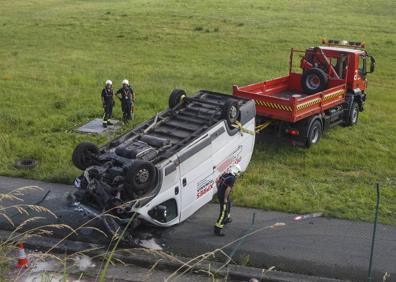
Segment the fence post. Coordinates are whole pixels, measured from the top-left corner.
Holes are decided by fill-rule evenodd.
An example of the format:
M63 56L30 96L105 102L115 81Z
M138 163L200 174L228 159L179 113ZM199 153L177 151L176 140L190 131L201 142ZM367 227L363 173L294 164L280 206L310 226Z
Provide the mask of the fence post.
M377 183L376 186L376 201L375 216L374 221L372 238L370 255L369 264L368 277L368 281L371 282L373 281L372 266L373 261L373 257L375 241L376 230L377 224L379 207L380 199L379 183Z

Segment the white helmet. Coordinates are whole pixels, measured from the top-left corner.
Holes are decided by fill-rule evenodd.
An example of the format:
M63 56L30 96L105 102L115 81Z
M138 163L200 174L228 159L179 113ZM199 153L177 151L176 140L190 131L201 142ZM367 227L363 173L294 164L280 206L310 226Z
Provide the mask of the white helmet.
M112 85L112 81L110 80L106 80L105 85Z
M242 171L240 165L238 164L234 164L232 165L231 165L229 169L230 173L234 175L234 176L238 176L241 172Z
M125 80L122 80L122 85L126 85L124 84L129 85L129 81L127 79L123 79Z

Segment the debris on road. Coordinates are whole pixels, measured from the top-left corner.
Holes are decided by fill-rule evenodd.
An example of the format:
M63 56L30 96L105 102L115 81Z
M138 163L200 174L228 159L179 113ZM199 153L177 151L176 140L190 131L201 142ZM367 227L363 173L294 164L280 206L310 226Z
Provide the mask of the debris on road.
M322 217L323 215L323 213L312 213L310 214L300 215L293 218L294 221L299 221L313 218Z

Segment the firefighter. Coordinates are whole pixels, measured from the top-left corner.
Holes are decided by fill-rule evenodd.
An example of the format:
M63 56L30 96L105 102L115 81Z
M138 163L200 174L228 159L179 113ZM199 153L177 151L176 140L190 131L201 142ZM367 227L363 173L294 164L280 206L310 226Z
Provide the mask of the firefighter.
M221 175L217 183L217 196L219 201L220 207L220 213L214 227L214 232L216 236L224 236L224 233L222 231L225 224L231 223L230 210L231 206L230 195L237 176L240 176L241 168L239 164L235 164L230 167L229 172L225 173Z
M105 85L105 86L102 91L101 95L102 105L104 110L103 123L103 127L107 127L108 125L112 125L112 124L109 119L112 117L112 112L114 104L112 82L111 80L106 80Z
M135 96L134 92L127 79L122 80L122 86L116 93L121 102L121 109L123 113L123 119L124 123L126 123L130 120L132 119L133 110L133 106L135 101Z

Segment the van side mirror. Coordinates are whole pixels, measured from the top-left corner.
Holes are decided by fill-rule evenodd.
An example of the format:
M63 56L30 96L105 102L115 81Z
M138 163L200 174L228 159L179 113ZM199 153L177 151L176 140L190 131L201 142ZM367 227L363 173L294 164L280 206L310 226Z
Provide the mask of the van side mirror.
M376 62L374 57L372 56L370 56L370 69L369 73L373 73L375 69Z

